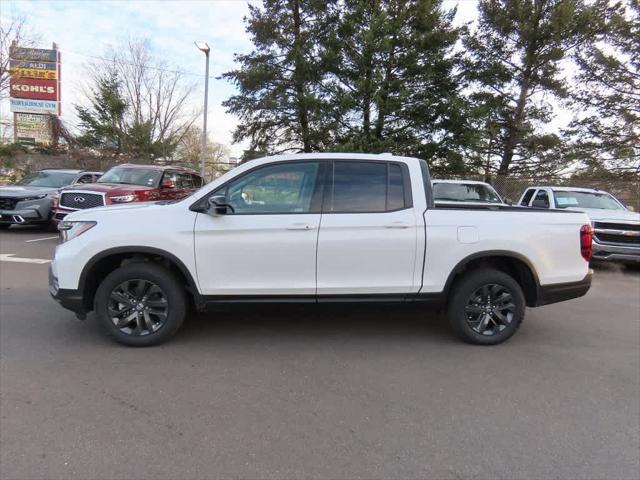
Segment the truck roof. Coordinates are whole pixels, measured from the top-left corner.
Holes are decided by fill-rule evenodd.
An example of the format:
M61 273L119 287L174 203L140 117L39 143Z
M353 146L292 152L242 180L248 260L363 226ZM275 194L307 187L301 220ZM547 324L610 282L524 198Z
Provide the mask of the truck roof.
M420 159L413 157L396 156L390 153L371 154L359 153L333 153L307 153L287 154L262 157L251 160L248 163L256 160L281 161L307 159L331 159L354 160L386 160L390 161L397 160L409 160L416 161Z

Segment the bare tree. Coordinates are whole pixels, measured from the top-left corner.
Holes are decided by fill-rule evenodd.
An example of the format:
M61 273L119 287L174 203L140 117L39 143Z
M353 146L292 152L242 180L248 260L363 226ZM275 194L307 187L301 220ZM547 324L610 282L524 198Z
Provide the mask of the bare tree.
M116 79L118 93L126 106L121 125L125 148L129 153L150 159L161 157L171 157L181 140L200 113L188 108L188 99L195 86L186 81L184 73L154 58L146 40L129 40L117 48L111 50L105 59L91 63L88 67L90 83L85 90L88 102L95 102L95 92L101 81L107 78Z
M199 170L202 146L201 141L202 130L196 126L191 126L183 136L176 150L175 160L186 166ZM229 158L230 153L228 147L224 144L208 140L205 158L205 175L209 181L216 178L230 169L231 165Z
M11 17L0 22L0 100L9 96L10 72L10 54L11 44L15 44L21 47L34 47L38 41L38 37L31 31L24 17Z

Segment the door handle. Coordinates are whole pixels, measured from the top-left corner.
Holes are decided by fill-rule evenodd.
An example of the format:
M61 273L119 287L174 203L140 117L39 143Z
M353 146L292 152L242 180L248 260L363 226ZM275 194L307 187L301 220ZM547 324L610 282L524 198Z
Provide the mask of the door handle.
M314 225L307 224L301 223L295 223L285 228L288 230L313 230L317 227Z
M385 224L385 228L397 228L404 229L409 228L412 226L410 224L401 222L393 222L393 223L386 225Z

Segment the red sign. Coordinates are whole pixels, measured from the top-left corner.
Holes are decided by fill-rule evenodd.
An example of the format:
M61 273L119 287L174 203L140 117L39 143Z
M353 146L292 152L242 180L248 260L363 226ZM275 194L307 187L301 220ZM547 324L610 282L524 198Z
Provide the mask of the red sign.
M25 78L13 78L12 76L10 86L10 97L17 98L43 100L49 100L54 101L58 99L57 94L58 82L55 80L37 79Z

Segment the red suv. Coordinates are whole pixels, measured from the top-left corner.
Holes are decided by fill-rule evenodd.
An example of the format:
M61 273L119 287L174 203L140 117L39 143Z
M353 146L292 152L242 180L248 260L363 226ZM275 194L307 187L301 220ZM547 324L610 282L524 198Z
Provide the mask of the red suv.
M183 198L201 187L204 183L202 177L192 170L180 167L130 164L123 164L112 167L96 183L84 185L75 185L61 189L55 207L53 218L55 222L61 221L65 216L73 211L107 205L146 201L167 200L175 200Z

